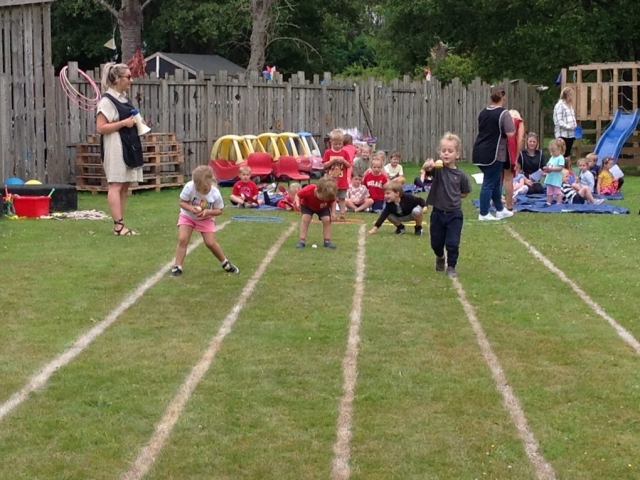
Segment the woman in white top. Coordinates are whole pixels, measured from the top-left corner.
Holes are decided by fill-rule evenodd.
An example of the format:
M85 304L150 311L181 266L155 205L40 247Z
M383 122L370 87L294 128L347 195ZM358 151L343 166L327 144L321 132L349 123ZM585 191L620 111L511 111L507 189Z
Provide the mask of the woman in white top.
M129 187L131 182L141 182L143 178L142 168L132 168L125 164L122 137L120 130L127 128L126 135L137 135L134 118L131 114L125 118L119 113L130 104L126 94L130 88L132 81L131 71L126 64L109 63L104 67L102 79L102 89L104 93L98 105L96 121L97 132L102 135L103 147L103 162L108 184L108 193L107 197L110 211L114 222L114 235L138 235L136 231L125 226L124 221L125 206ZM117 100L121 105L116 106L113 99Z
M562 138L566 144L565 158L570 159L572 147L575 139L575 129L577 125L573 104L574 94L574 90L570 87L565 87L562 91L559 99L554 108L553 114L554 130L555 138Z

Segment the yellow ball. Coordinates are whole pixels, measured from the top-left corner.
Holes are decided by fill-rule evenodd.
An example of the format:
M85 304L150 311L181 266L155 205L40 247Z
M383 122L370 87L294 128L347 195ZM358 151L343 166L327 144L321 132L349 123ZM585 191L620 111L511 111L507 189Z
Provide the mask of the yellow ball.
M24 183L27 185L40 185L43 183L37 180L33 179L32 180L28 180L28 181Z
M435 161L435 168L442 168L444 165L442 160L439 160Z

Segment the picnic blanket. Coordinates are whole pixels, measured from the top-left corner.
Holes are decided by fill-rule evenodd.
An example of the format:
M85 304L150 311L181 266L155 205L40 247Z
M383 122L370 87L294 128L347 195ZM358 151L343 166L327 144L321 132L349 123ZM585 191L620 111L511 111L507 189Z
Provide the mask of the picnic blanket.
M610 214L630 214L629 209L606 202L599 205L589 204L566 204L562 203L558 204L546 205L546 196L543 194L535 194L533 195L518 195L514 204L515 211L523 212L554 213L587 213ZM475 207L479 209L479 200L475 199L471 201ZM607 197L595 196L601 198L609 198ZM492 206L491 211L496 211Z

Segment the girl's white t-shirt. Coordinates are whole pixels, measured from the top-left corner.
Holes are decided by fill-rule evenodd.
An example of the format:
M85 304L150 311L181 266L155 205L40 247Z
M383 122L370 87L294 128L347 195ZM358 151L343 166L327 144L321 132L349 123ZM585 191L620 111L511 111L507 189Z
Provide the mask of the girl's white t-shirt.
M199 206L203 209L224 209L224 202L220 192L216 186L212 186L208 194L203 195L198 192L193 181L189 181L184 187L180 195L180 199L194 206ZM202 219L191 212L181 208L181 213L197 220Z

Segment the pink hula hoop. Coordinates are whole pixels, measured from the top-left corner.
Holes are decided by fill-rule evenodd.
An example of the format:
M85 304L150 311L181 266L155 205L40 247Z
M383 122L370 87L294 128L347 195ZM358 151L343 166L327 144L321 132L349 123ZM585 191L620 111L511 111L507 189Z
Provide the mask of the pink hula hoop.
M92 78L83 71L78 68L78 74L89 83L95 94L95 98L88 98L75 89L68 79L67 73L68 67L64 66L60 72L59 79L62 88L66 95L75 105L84 110L95 110L101 97L101 93L100 90Z

